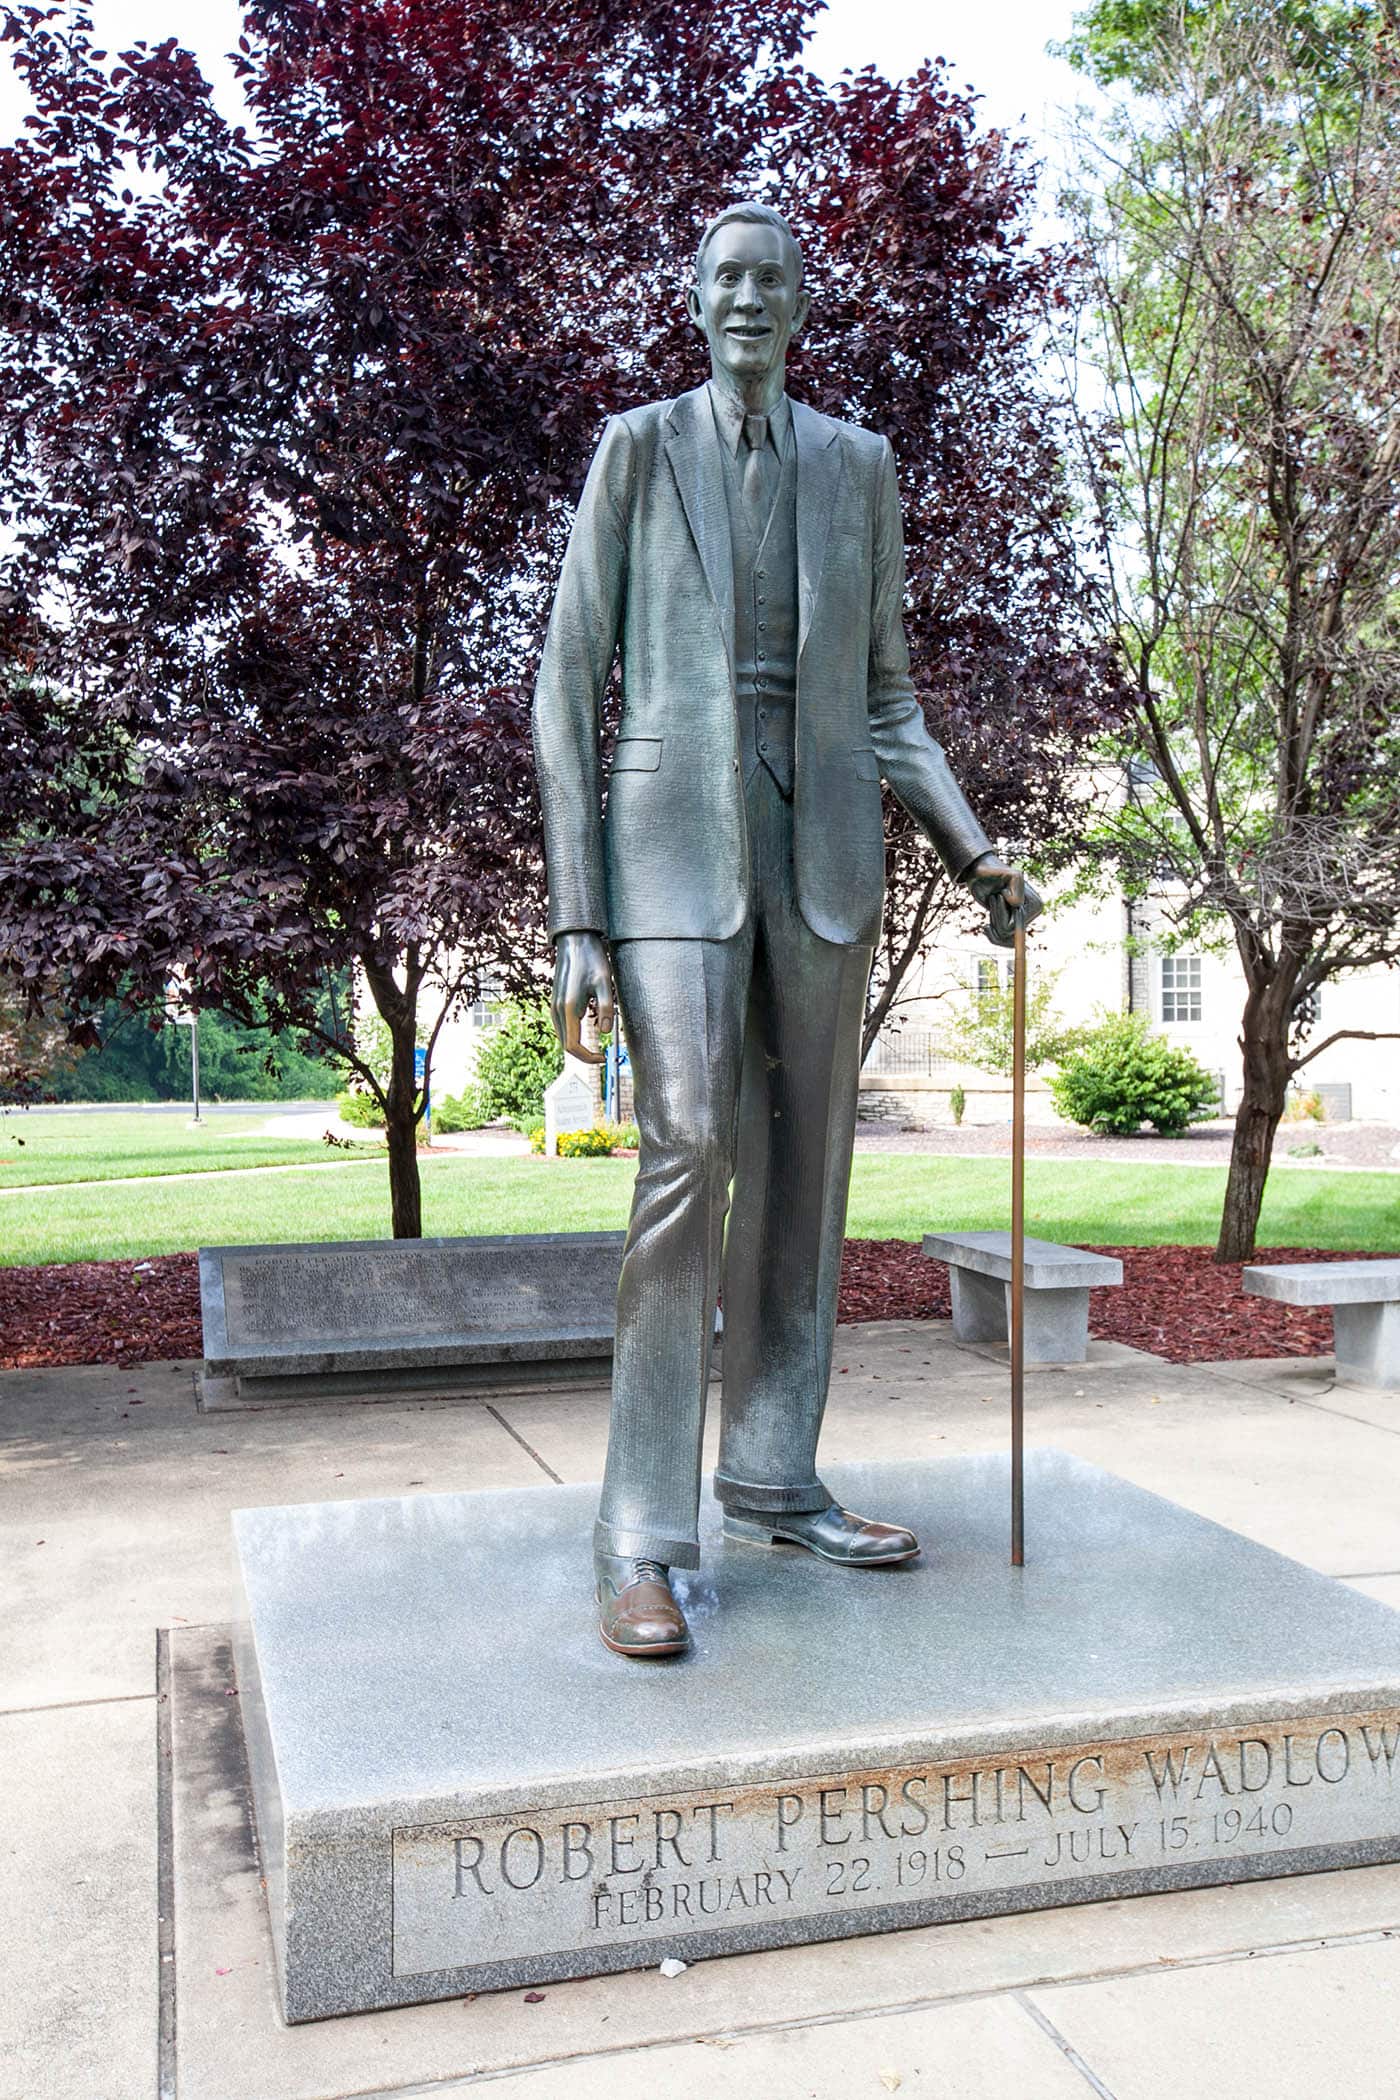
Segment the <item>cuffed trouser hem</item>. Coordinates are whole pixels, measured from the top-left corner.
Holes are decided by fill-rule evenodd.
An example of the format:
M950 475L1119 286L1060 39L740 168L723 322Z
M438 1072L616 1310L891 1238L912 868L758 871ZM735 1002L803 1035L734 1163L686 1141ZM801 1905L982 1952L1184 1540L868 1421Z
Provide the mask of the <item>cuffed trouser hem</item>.
M652 1559L669 1566L684 1569L698 1569L700 1565L699 1545L696 1540L678 1540L659 1533L617 1529L600 1518L595 1522L594 1551L623 1557Z
M762 1485L740 1481L716 1471L714 1478L714 1493L726 1510L748 1510L765 1513L819 1511L828 1508L834 1499L828 1489L818 1480L799 1486Z

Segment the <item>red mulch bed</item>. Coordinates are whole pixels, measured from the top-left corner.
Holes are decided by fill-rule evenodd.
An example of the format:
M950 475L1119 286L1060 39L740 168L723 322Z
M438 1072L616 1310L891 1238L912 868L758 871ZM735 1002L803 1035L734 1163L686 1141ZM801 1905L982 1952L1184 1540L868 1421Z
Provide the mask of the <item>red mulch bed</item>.
M189 1252L136 1263L126 1260L0 1269L0 1368L94 1364L128 1365L152 1360L199 1357L202 1353L196 1255ZM1216 1266L1207 1248L1170 1246L1154 1248L1111 1247L1095 1250L1118 1256L1124 1264L1124 1286L1091 1293L1090 1328L1095 1337L1121 1341L1181 1363L1261 1357L1319 1356L1331 1352L1331 1312L1290 1307L1242 1295L1239 1265ZM947 1271L906 1240L847 1240L844 1250L839 1315L842 1322L950 1317ZM1259 1262L1355 1259L1355 1255L1281 1249L1258 1251Z
M93 1364L129 1365L153 1360L201 1357L203 1352L196 1253L182 1253L138 1262L127 1260L0 1268L0 1367L15 1368Z

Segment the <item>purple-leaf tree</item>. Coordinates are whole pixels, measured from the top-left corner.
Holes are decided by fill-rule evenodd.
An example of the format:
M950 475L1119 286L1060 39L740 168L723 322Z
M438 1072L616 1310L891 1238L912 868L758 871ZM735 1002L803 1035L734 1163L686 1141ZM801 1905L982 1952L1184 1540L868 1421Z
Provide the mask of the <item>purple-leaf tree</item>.
M724 200L763 193L790 213L807 243L818 306L794 390L889 434L902 466L916 670L931 718L994 834L1068 851L1081 823L1068 784L1079 744L1112 701L1112 671L1089 633L1052 419L1032 380L1034 330L1057 289L1056 264L1021 243L1028 180L1015 154L934 71L898 88L869 73L827 87L796 63L813 7L790 0L254 0L239 49L250 127L229 126L190 55L171 42L108 58L79 10L6 10L3 32L36 106L26 134L0 161L0 963L32 1006L60 1014L79 1041L109 998L149 1008L179 969L195 1002L315 1038L327 974L353 964L391 1035L388 1080L334 1044L386 1111L394 1233L421 1232L414 1047L486 983L520 986L540 969L542 877L527 732L528 697L569 511L605 413L697 383L704 364L680 301L699 226ZM946 900L901 816L891 812L892 914L870 1025L876 1029Z

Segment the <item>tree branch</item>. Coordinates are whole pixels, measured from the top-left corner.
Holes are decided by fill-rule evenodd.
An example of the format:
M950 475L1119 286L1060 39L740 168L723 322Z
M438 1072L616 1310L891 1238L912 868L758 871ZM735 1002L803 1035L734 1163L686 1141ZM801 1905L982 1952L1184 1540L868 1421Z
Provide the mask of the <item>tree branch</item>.
M1295 1074L1323 1052L1337 1042L1345 1039L1374 1040L1400 1040L1400 1031L1375 1031L1352 1029L1337 1030L1299 1059L1290 1060L1290 1071Z

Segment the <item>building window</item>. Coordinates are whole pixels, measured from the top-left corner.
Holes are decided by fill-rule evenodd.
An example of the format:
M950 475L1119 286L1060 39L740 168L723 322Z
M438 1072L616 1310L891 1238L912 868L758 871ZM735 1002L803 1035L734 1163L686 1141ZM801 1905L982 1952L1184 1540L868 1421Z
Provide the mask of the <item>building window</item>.
M1015 970L1014 957L991 957L983 955L975 957L975 989L978 995L998 995L1005 991L1009 991L1014 982Z
M1189 955L1176 955L1161 958L1161 1018L1163 1023L1198 1023L1202 1020L1201 957Z

